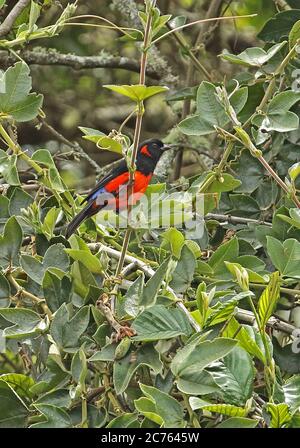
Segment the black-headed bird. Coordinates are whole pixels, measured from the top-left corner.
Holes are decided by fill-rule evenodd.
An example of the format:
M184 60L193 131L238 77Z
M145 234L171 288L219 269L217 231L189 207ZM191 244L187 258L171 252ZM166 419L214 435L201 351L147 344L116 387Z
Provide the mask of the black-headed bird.
M66 238L70 237L84 220L94 215L105 207L114 207L116 212L128 207L128 202L127 194L130 177L130 175L126 161L123 159L117 167L112 170L103 178L97 184L84 200L87 204L73 219L68 225L66 233ZM163 142L157 139L150 139L140 143L137 154L136 163L136 170L134 176L134 182L132 188L133 197L130 201L130 204L134 204L145 192L150 182L157 164L164 151L171 148L171 146L164 145Z

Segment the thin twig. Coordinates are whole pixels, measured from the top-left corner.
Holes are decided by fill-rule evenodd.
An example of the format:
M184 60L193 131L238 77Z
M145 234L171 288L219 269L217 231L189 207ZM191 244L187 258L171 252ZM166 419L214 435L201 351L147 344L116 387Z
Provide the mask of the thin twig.
M215 213L209 213L205 215L205 220L210 220L210 219L223 222L227 222L233 224L251 224L264 225L272 227L272 223L260 220L249 218L240 217L236 216L219 214Z
M11 30L16 19L30 2L32 0L19 0L18 2L13 8L5 19L0 26L0 37L7 35Z
M63 66L70 67L75 70L102 68L113 69L122 69L134 72L139 74L139 63L130 58L107 55L82 56L71 54L64 54L52 49L46 49L44 50L26 50L20 51L17 55L29 65L50 66ZM0 51L0 60L3 66L7 66L11 65L19 60L15 55L4 50ZM161 78L161 74L152 69L148 69L147 74L150 78L158 80Z

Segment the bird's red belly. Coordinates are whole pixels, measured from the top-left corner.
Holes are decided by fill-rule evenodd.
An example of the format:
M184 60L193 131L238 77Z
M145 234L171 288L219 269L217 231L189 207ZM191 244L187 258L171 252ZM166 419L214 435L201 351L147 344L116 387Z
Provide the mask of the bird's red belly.
M139 200L146 190L152 177L152 174L146 175L136 170L134 180L133 195L132 200L128 201L128 191L129 174L128 172L121 175L109 182L105 187L106 191L112 193L115 197L115 202L113 199L108 201L108 206L111 206L113 202L114 202L117 209L124 209L128 207L128 203L133 206Z

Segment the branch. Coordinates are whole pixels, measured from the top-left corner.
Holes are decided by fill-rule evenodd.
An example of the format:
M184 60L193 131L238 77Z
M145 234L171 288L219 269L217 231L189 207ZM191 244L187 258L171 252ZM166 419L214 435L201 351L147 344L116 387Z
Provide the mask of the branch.
M254 219L235 216L218 214L210 213L209 213L205 215L205 219L209 220L210 219L223 222L227 222L233 224L246 224L251 223L259 225L266 225L272 227L272 223L264 221Z
M77 142L72 142L67 139L60 133L55 129L48 123L47 123L45 119L41 119L40 122L55 139L60 142L71 148L83 159L87 160L90 165L94 168L97 176L99 176L101 172L102 168L97 164L97 162L92 159Z
M285 333L292 335L297 328L294 326L286 322L282 321L277 318L272 316L267 322L267 326L273 329L278 331L282 331ZM254 325L256 323L256 319L252 311L245 310L238 308L237 312L235 315L238 321L250 324L250 325Z
M130 255L126 254L123 261L130 264L135 263L136 266L144 272L147 276L151 278L156 272L143 261ZM121 256L121 252L117 250L105 245L101 243L89 243L88 245L91 250L92 251L104 250L110 257L120 260ZM194 328L196 332L200 332L200 327L194 319L186 308L182 301L179 298L175 305L180 308L184 312L193 328ZM176 295L172 288L168 287L166 288L175 298Z
M15 5L6 18L0 26L0 37L7 35L10 31L11 30L16 19L30 2L30 0L19 0L17 4Z
M118 69L122 69L134 72L139 73L139 63L131 59L124 57L113 56L105 54L94 56L80 56L72 54L63 54L52 49L44 50L24 50L19 53L20 57L29 65L58 65L70 67L76 70L85 69L103 68ZM19 60L15 55L11 54L4 50L0 51L0 60L4 66L8 66ZM160 79L160 74L152 70L147 70L147 75L152 78L157 80Z

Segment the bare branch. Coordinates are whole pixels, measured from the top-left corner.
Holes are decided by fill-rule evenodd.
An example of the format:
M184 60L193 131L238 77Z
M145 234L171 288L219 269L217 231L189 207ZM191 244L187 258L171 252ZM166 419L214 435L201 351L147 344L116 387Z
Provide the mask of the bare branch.
M114 69L122 69L134 72L139 73L139 63L126 57L112 56L108 54L102 54L95 56L80 56L72 54L62 54L53 49L47 50L42 50L24 50L19 53L20 57L29 65L37 65L46 66L57 65L70 67L76 70L85 69L103 68ZM2 66L8 66L18 61L17 57L4 50L0 51L0 61ZM160 74L152 70L148 70L147 75L154 79L160 79Z
M0 26L0 37L7 35L10 31L11 30L16 19L25 8L30 2L30 0L19 0L19 2L15 5L6 18Z

